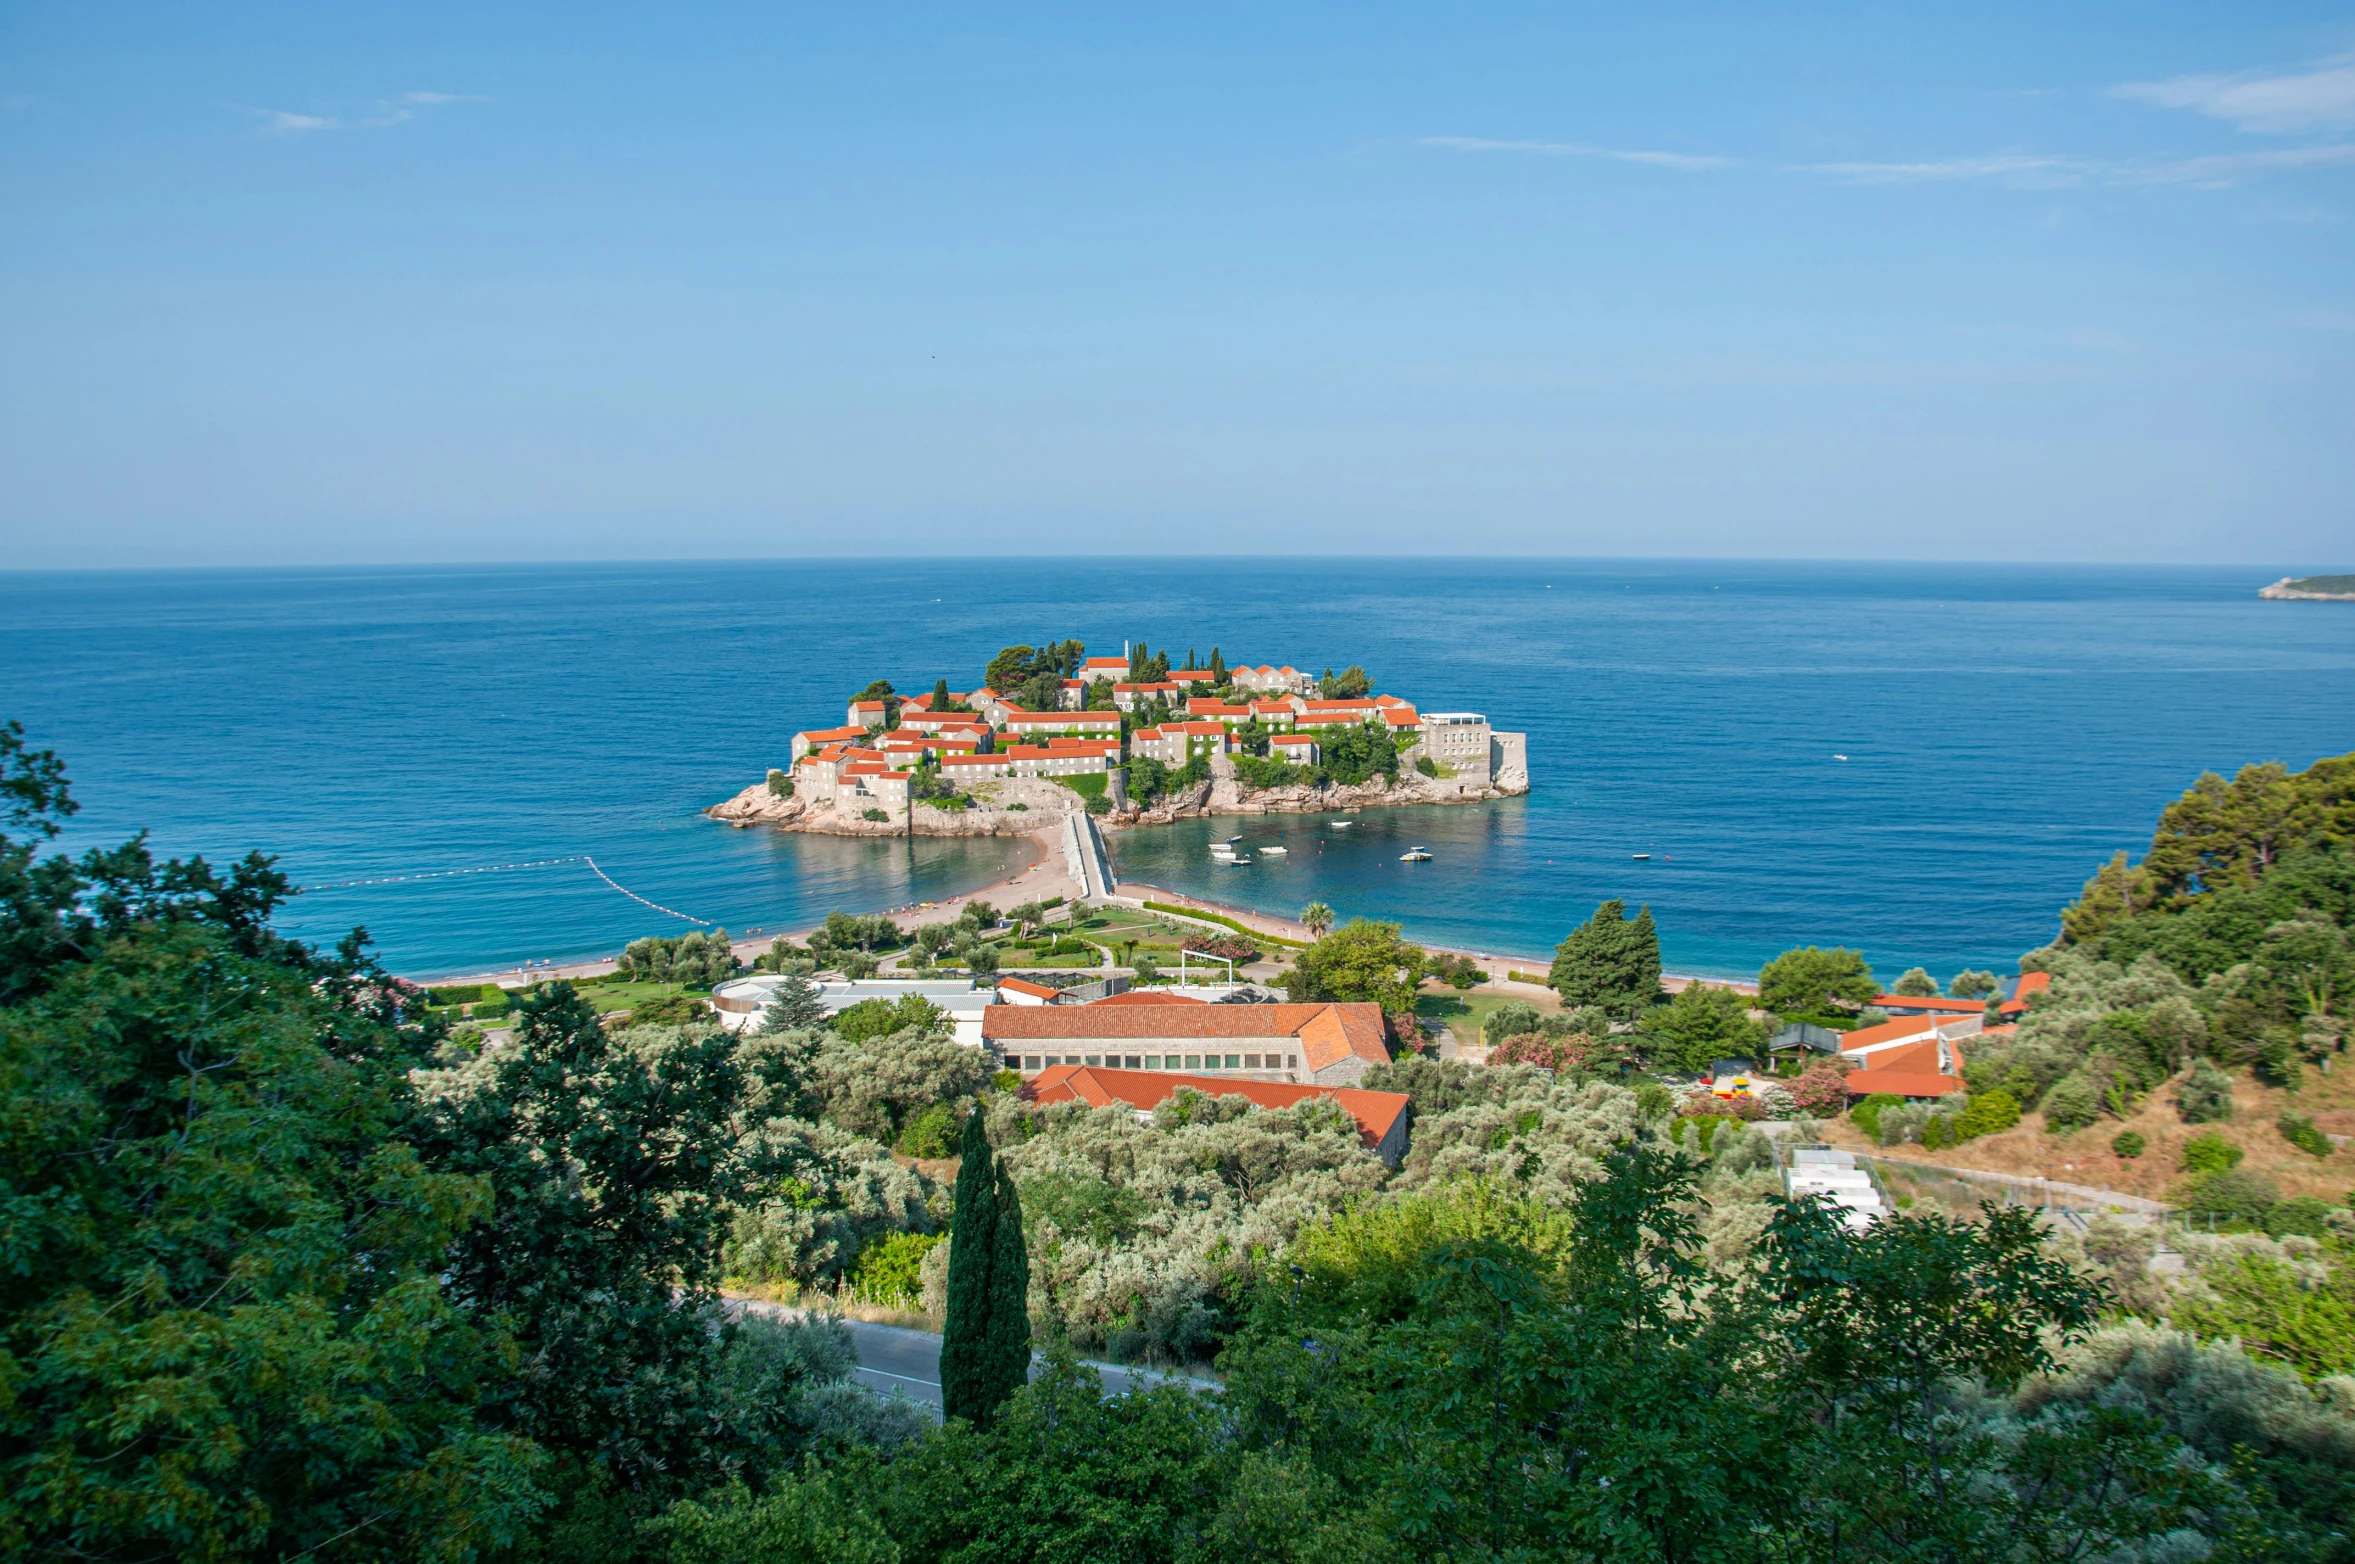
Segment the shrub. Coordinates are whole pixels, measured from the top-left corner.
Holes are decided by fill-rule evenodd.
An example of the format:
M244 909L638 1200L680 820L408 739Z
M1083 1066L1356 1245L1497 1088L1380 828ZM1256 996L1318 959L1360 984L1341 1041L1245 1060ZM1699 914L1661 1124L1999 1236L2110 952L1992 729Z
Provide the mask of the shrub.
M888 823L890 817L887 812L879 808L870 807L861 811L861 818L866 821L882 823Z
M2325 1133L2318 1129L2310 1117L2298 1115L2285 1108L2277 1119L2277 1129L2283 1138L2298 1149L2318 1158L2328 1158L2333 1150L2333 1143Z
M849 1278L862 1299L879 1305L914 1308L921 1299L921 1267L926 1254L944 1238L939 1233L900 1232L887 1234L862 1246Z
M794 793L794 785L790 777L785 771L773 768L767 772L767 789L772 795L782 798L791 798Z
M1424 776L1436 779L1442 775L1441 769L1429 755L1420 755L1415 760L1415 769Z
M1259 947L1246 940L1230 936L1207 937L1188 935L1183 946L1188 952L1236 962L1242 964L1255 960L1260 954Z
M2216 1227L2259 1227L2278 1200L2278 1189L2264 1177L2235 1169L2210 1173L2189 1179L2176 1190L2179 1205L2188 1214Z
M1923 1127L1921 1144L1927 1149L1939 1149L1957 1142L1964 1137L1957 1132L1957 1119L1950 1115L1933 1116Z
M1827 1060L1812 1063L1790 1083L1789 1090L1795 1106L1801 1111L1816 1116L1838 1114L1850 1101L1846 1085L1846 1070L1836 1063Z
M1904 1098L1888 1093L1876 1093L1866 1098L1850 1111L1850 1119L1868 1136L1878 1140L1880 1132L1880 1117L1886 1109L1904 1106Z
M2262 1223L2267 1234L2277 1239L2292 1236L2323 1238L2331 1234L2330 1217L2334 1208L2327 1202L2315 1196L2298 1196L2278 1202L2266 1212Z
M431 1003L438 1006L448 1006L472 1003L503 994L495 983L433 987L427 991Z
M1585 1039L1555 1038L1533 1033L1511 1036L1491 1049L1487 1061L1493 1066L1524 1064L1556 1072L1576 1067L1580 1056L1576 1043Z
M2229 1120L2234 1112L2231 1076L2203 1058L2195 1063L2176 1095L2178 1110L2184 1122L2195 1124Z
M2018 1123L2021 1113L2019 1102L2010 1094L2000 1088L1974 1097L1954 1126L1954 1140L1961 1141L2008 1130Z
M2048 1128L2055 1133L2064 1133L2096 1123L2103 1113L2098 1090L2082 1070L2072 1072L2051 1087L2044 1099L2044 1110Z
M711 1013L703 1001L686 993L673 993L655 996L634 1006L630 1013L630 1025L682 1026L700 1020L708 1020Z
M2140 1157L2146 1148L2146 1138L2138 1132L2127 1130L2116 1135L2111 1142L2112 1152L2123 1159L2132 1160Z
M2219 1174L2234 1168L2243 1160L2245 1153L2241 1147L2214 1132L2208 1132L2192 1138L2184 1147L2179 1162L2180 1170L2194 1174Z
M1257 790L1302 784L1310 779L1311 773L1305 768L1277 759L1238 754L1232 757L1237 776L1247 785Z
M903 1130L896 1147L901 1153L913 1157L935 1159L951 1156L956 1148L958 1128L950 1107L945 1103L935 1103L912 1118Z
M475 1001L469 1014L476 1019L490 1019L508 1015L511 1006L507 996L493 988L493 997Z

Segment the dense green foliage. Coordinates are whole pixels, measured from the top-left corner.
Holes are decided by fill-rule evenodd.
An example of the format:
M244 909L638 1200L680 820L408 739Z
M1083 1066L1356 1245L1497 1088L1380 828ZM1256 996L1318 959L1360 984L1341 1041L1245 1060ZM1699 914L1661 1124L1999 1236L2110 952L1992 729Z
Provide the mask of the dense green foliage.
M630 942L616 961L617 970L628 979L708 987L724 981L735 974L740 967L725 928L706 933L697 930L679 937L646 937Z
M914 1011L829 1031L795 987L751 1035L728 1037L699 1009L677 1024L604 1027L564 983L524 998L512 1041L479 1053L352 942L327 957L268 931L283 884L268 863L153 865L138 845L65 863L0 839L0 1544L12 1557L645 1560L1729 1560L2346 1560L2355 1481L2355 1290L2346 1210L2279 1196L2230 1165L2195 1173L2197 1208L2263 1232L2176 1235L2188 1275L2153 1275L2149 1231L2110 1224L2048 1238L2026 1211L1892 1217L1854 1233L1815 1205L1786 1205L1768 1138L1723 1111L1681 1118L1656 1082L1625 1089L1583 1050L1556 1073L1406 1058L1365 1078L1412 1101L1414 1144L1392 1172L1330 1101L1273 1112L1184 1092L1154 1114L1022 1101ZM942 1427L857 1385L841 1328L723 1314L712 1292L722 1270L947 1314L958 1419ZM2044 1005L2120 1059L2170 1043L2182 978L2141 953L2130 967L2090 955ZM1736 1001L1706 991L1613 1018L1497 1007L1516 1036L1667 1053L1735 1024ZM1372 995L1402 982L1421 953L1363 922L1322 939L1315 981ZM1216 1363L1224 1387L1107 1396L1068 1348ZM61 773L18 745L0 756L0 807L36 837L65 812ZM964 1140L957 1197L884 1148L943 1150L952 1124ZM1997 1082L1947 1119L1995 1128L2017 1107ZM1058 1350L1026 1386L1033 1323Z
M1647 905L1632 920L1624 916L1624 902L1612 900L1601 903L1589 919L1560 942L1546 981L1570 1007L1594 1006L1616 1020L1628 1020L1658 1001L1662 971L1657 930Z
M1879 988L1868 965L1857 951L1841 948L1826 949L1810 946L1788 950L1765 965L1759 976L1759 1005L1787 1022L1802 1022L1845 1029L1856 1024L1857 1012L1878 996Z
M1425 952L1400 938L1400 925L1355 919L1299 951L1293 967L1283 979L1288 999L1295 1003L1326 1001L1368 1001L1380 1004L1386 1013L1413 1016L1416 990L1424 971Z
M1745 1059L1753 1056L1766 1040L1766 1026L1750 1018L1751 999L1728 987L1693 982L1686 985L1669 1002L1644 1012L1638 1021L1642 1042L1655 1069L1696 1074L1707 1073L1720 1059Z

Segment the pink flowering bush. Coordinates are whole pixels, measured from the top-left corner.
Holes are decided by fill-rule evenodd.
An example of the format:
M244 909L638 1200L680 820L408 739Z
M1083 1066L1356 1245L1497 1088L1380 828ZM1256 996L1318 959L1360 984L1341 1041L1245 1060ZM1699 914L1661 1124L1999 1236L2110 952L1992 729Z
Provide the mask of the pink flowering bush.
M1846 1111L1850 1097L1845 1083L1847 1071L1840 1065L1827 1060L1815 1063L1789 1084L1788 1088L1795 1104L1802 1112L1819 1117L1834 1115Z

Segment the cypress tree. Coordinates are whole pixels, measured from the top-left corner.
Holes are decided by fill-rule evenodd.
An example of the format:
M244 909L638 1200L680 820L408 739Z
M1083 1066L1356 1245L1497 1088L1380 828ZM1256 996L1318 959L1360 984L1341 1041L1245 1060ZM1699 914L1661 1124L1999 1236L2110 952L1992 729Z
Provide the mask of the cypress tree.
M1227 684L1227 670L1220 649L1214 645L1209 664L1209 670L1212 676L1210 682L1215 686Z
M952 697L946 679L943 677L937 680L930 708L935 712L945 711L951 703Z
M994 1365L991 1358L990 1319L993 1300L992 1273L999 1222L998 1177L983 1128L981 1108L976 1107L965 1122L961 1150L962 1159L954 1194L945 1330L939 1368L945 1415L983 1423L1001 1397L991 1395Z
M989 1364L988 1403L980 1421L988 1421L1002 1401L1027 1383L1031 1357L1031 1332L1027 1309L1029 1271L1019 1192L1002 1166L996 1169L996 1227L993 1237L990 1277L990 1311L987 1343Z

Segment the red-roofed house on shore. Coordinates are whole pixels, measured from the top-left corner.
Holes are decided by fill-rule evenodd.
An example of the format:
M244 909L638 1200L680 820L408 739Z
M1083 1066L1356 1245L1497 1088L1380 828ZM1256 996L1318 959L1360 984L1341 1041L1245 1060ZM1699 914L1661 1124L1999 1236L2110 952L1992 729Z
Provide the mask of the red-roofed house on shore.
M1893 1015L1984 1016L1985 1000L1934 996L1915 996L1883 994L1872 1001L1873 1005Z
M1976 1016L1923 1015L1898 1018L1846 1034L1841 1040L1840 1055L1853 1066L1844 1083L1852 1097L1891 1094L1904 1097L1936 1097L1964 1089L1962 1039L1979 1034L1983 1022Z
M1224 724L1216 722L1172 723L1138 730L1130 735L1131 754L1157 760L1168 766L1182 766L1195 754L1228 753L1232 747L1230 733Z
M880 727L888 720L889 706L882 700L857 700L849 703L846 723L863 729Z
M1131 667L1127 657L1097 656L1085 658L1079 674L1084 682L1091 683L1101 680L1122 681L1128 677Z
M1295 765L1314 766L1321 763L1321 746L1314 735L1303 733L1279 733L1270 738L1270 757Z
M1040 713L1010 711L1001 725L1010 736L1027 743L1052 734L1119 740L1122 724L1118 711L1067 711Z
M2049 989L2052 977L2049 973L2040 971L2023 974L2016 983L2012 993L2000 1006L2000 1014L2007 1019L2016 1020L2030 1008L2033 997Z
M995 986L1000 1003L1019 1006L1038 1006L1062 1003L1065 998L1061 990L1014 977L1001 977Z
M1390 1060L1387 1026L1378 1005L1356 1001L1318 1004L1100 1004L1030 1008L994 1007L984 1015L984 1040L1009 1068L1029 1076L1058 1064L1173 1073L1221 1074L1240 1078L1331 1085L1356 1085L1367 1069Z
M1114 705L1122 712L1134 712L1140 705L1157 698L1166 701L1176 700L1182 687L1173 681L1156 681L1152 682L1124 682L1115 684L1113 690Z
M1023 1087L1023 1099L1043 1104L1076 1100L1098 1107L1122 1106L1147 1116L1181 1090L1193 1090L1214 1098L1238 1094L1262 1110L1278 1110L1320 1097L1332 1100L1354 1119L1363 1143L1395 1168L1408 1150L1409 1100L1406 1094L1346 1087L1266 1083L1196 1075L1133 1072L1102 1067L1059 1065L1040 1072Z
M848 726L826 730L808 730L796 734L792 740L790 758L791 762L798 762L807 754L832 744L858 742L866 738L866 728Z

